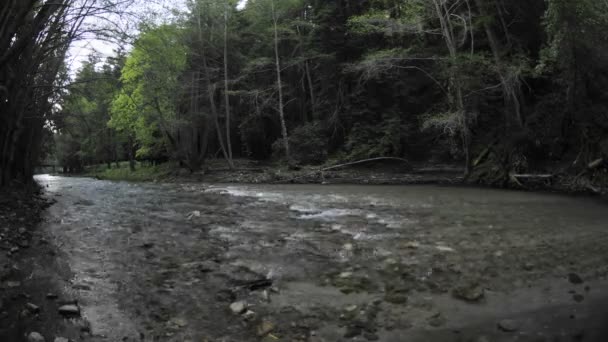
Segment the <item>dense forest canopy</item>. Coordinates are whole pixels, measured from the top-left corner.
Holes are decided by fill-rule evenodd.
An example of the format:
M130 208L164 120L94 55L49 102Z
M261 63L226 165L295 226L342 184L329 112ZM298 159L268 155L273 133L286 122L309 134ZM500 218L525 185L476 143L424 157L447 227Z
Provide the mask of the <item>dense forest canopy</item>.
M194 172L205 167L205 159L221 157L233 168L233 158L276 159L291 165L354 160L376 157L401 157L414 161L462 163L470 180L503 185L513 173L537 172L552 167L579 172L595 161L608 157L608 35L608 1L584 0L250 0L245 3L232 0L191 0L167 22L143 21L129 47L104 60L92 55L71 79L65 74L64 52L80 31L79 20L105 1L30 1L7 1L0 5L0 51L8 51L0 57L0 136L2 185L17 179L26 183L42 153L42 144L54 144L54 155L67 171L80 171L86 165L128 160L175 161Z

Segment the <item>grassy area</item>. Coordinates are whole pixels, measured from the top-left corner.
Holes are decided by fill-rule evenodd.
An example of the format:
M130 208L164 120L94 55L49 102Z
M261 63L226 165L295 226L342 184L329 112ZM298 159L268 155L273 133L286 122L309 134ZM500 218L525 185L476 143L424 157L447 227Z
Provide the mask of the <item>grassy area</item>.
M168 163L152 166L140 163L136 163L136 170L131 172L128 162L120 162L118 169L114 163L111 169L108 169L106 164L103 164L87 167L86 175L92 177L96 177L100 179L111 180L121 180L138 182L160 180L168 177L175 169L175 165Z

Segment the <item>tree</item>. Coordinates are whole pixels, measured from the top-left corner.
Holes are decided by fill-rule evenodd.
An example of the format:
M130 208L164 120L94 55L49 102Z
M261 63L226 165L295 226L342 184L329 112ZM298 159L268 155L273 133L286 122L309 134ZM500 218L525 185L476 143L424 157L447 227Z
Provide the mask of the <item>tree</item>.
M132 141L138 145L136 156L144 158L160 158L164 155L171 155L177 152L177 142L173 132L176 132L178 92L181 74L185 68L187 50L181 40L180 29L173 25L163 25L158 27L145 29L135 44L134 48L127 57L126 62L121 74L122 88L113 101L109 126L128 135Z

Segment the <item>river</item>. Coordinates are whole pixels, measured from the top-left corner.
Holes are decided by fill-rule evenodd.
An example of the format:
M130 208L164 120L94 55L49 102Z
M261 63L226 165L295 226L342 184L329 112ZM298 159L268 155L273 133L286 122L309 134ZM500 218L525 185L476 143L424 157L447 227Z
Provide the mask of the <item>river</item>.
M73 277L63 285L65 292L78 297L84 317L91 323L92 340L109 341L392 341L554 341L555 336L566 342L581 336L590 341L599 338L608 306L605 277L608 271L608 212L606 204L593 199L499 190L430 186L238 185L208 184L138 184L40 175L35 178L57 202L48 210L42 229L67 263ZM234 314L229 304L240 301L248 306L248 314ZM584 282L571 281L574 273Z

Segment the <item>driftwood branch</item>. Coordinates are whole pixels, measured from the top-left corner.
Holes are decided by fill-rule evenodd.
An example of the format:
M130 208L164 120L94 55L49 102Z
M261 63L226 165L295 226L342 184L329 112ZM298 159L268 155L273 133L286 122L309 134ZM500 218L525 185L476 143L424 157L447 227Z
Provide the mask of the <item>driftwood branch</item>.
M376 157L378 158L373 158L367 159L351 162L336 165L318 170L322 172L343 167L361 164L370 162L387 160L398 161L405 163L409 166L411 167L410 163L406 159L394 157Z
M291 182L296 180L301 179L314 174L320 173L323 179L323 172L332 170L344 167L362 164L369 162L388 160L397 161L405 163L411 168L411 165L408 160L402 158L392 157L378 157L376 158L372 158L350 162L331 166L329 167L323 168L309 172L300 176L285 180L279 182Z

